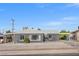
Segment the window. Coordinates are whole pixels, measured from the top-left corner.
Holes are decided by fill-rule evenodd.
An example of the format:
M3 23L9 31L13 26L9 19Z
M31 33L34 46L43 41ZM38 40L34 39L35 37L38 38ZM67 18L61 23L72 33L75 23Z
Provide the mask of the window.
M49 35L49 38L53 37L51 36L53 35Z
M38 35L32 35L32 40L37 40L38 39Z
M3 39L3 37L0 37L0 39Z
M13 36L9 35L8 34L7 39L12 39L12 37Z
M24 39L24 35L21 35L20 38L22 41Z

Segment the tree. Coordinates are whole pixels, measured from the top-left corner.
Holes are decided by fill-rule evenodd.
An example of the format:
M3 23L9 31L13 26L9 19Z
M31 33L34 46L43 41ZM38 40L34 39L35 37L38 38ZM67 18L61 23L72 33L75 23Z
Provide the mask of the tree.
M41 30L39 27L37 30Z
M62 40L66 40L67 39L67 35L61 35L60 38Z
M30 41L28 37L25 37L24 39L24 43L30 43Z
M61 30L60 33L69 33L71 31Z
M23 30L28 29L28 27L23 27Z
M66 40L70 32L71 31L61 30L60 33L60 39L62 40Z
M7 30L6 33L11 33L11 31L9 30Z
M33 26L32 29L34 29Z

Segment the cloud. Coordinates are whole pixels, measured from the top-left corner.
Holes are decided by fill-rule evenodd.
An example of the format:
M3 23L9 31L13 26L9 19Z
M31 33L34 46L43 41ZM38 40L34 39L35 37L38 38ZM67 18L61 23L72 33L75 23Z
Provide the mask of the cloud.
M59 21L54 21L50 22L46 25L49 26L56 26L64 24L63 23Z
M67 20L73 20L75 18L73 17L65 17L62 19Z
M79 3L69 3L71 4L66 4L67 7L79 7Z
M0 9L0 11L6 11L4 9Z
M40 8L45 8L49 6L51 4L45 3L42 3L35 5Z
M58 26L71 25L79 23L78 22L79 17L78 19L78 17L64 17L60 19L55 21L54 19L54 21L50 21L42 24L45 26Z
M46 21L42 23L41 24L40 26L44 29L50 29L61 30L65 29L66 30L73 30L75 26L78 26L79 24L78 20L79 22L79 17L71 16L66 17L58 18L58 21L57 19L53 20L50 20L46 22Z
M37 6L40 8L45 8L47 6L41 5Z
M69 24L69 25L73 24L77 24L77 23L79 19L79 17L73 17L75 16L71 17L72 16L68 17L64 17L60 20L65 24Z
M63 17L62 20L67 21L75 21L79 19L78 17Z

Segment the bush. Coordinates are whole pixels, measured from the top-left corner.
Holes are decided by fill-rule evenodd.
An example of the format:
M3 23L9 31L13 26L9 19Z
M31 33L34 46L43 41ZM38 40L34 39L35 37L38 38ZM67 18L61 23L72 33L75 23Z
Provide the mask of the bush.
M67 38L67 36L65 35L59 38L62 40L66 40Z
M25 37L27 38L24 38L24 42L26 43L30 43L30 42L29 38Z

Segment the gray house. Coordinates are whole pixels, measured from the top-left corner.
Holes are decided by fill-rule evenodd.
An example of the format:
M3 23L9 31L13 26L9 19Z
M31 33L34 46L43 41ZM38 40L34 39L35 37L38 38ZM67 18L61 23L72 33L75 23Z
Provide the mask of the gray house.
M11 42L12 41L16 43L20 43L24 41L22 40L26 37L29 38L30 42L41 42L52 41L59 40L59 32L50 30L44 30L30 29L25 29L23 30L18 32L12 33L6 33L5 36L5 42L10 41Z

